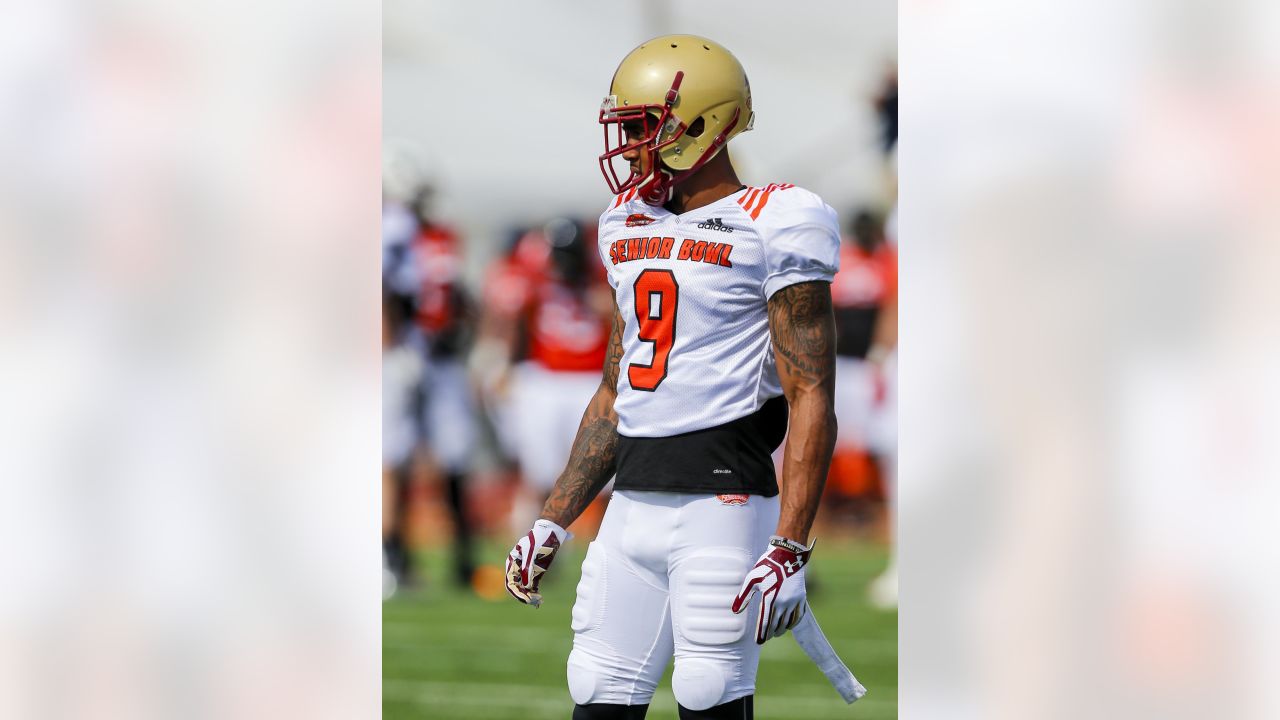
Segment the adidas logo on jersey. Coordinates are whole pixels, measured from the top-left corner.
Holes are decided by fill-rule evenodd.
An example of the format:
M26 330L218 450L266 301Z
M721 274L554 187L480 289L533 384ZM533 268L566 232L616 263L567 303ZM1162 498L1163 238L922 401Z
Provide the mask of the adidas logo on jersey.
M727 226L722 223L722 218L716 217L699 223L695 226L699 229L717 230L718 231L730 233L734 232L734 228Z

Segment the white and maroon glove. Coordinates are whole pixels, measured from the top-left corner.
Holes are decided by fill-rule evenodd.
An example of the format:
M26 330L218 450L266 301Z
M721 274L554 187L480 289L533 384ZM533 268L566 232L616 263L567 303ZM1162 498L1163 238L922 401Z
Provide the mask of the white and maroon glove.
M759 590L761 597L761 606L757 625L756 642L761 645L768 639L784 634L801 620L807 611L806 592L803 568L808 563L813 546L806 547L794 541L775 535L770 538L770 547L759 559L746 578L732 605L732 612L739 613L746 609L753 594Z
M511 595L521 602L540 608L542 598L537 590L542 576L549 568L559 547L572 536L567 530L546 519L538 519L528 533L516 543L508 556L506 564L506 588Z

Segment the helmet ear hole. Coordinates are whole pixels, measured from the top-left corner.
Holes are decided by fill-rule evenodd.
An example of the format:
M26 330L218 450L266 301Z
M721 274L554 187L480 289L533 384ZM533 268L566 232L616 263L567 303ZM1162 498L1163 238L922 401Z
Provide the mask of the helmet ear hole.
M703 133L705 129L705 122L704 118L700 116L690 125L686 132L687 136L694 138L700 137Z

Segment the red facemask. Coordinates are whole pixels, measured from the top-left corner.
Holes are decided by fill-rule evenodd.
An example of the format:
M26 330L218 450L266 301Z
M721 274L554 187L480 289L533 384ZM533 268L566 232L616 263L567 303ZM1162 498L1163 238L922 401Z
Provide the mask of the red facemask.
M638 186L638 196L649 205L660 206L670 200L675 178L673 173L662 166L660 155L662 150L680 138L688 128L671 113L683 78L683 72L677 72L663 104L616 105L616 96L609 96L601 106L598 119L604 130L605 152L599 158L599 166L613 194L620 194ZM625 180L621 180L613 161L634 150L644 153L650 172L645 176L629 169ZM623 124L632 124L642 129L638 137L628 143ZM664 131L668 136L666 140L659 140Z

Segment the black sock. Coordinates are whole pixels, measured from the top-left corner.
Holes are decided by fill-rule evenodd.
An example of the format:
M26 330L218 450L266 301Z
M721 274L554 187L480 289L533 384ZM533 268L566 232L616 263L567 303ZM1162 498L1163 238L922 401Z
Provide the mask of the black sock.
M753 720L753 694L700 711L694 711L679 705L679 720Z
M597 703L599 704L576 705L571 720L644 720L649 704L639 705L621 705Z
M466 478L462 473L449 473L446 478L447 501L454 526L454 565L455 577L460 586L469 587L474 570L472 558L472 534L467 509L465 490Z

